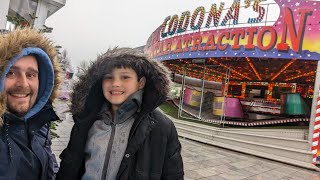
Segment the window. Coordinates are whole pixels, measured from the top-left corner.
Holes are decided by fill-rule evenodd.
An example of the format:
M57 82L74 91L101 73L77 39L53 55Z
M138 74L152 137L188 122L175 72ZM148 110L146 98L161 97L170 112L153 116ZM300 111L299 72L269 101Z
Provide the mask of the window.
M7 29L14 28L17 24L22 25L30 25L33 23L34 19L37 9L38 4L38 0L11 0L10 2L8 15L7 22Z
M274 86L272 90L272 98L276 99L280 99L280 95L283 94L291 93L292 92L292 88L290 87L286 87Z
M242 85L229 85L228 88L228 95L237 96L241 96L242 89Z

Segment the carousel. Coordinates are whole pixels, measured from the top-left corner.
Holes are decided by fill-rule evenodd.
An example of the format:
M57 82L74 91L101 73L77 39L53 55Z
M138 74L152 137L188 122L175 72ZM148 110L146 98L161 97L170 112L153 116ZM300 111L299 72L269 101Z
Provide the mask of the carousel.
M291 122L304 122L309 121L313 94L317 61L310 61L291 59L283 59L227 57L211 58L203 59L204 64L192 63L192 59L184 59L165 61L164 64L171 69L174 74L174 82L183 84L182 91L182 99L177 99L173 100L180 108L197 118L206 120L209 122L243 126L253 126L275 124L281 124ZM193 78L194 83L185 80L189 77ZM201 81L208 82L202 84Z
M318 123L316 117L319 88L319 71L320 49L320 18L319 1L301 1L293 0L289 1L273 0L236 0L234 1L216 1L206 6L201 6L189 11L167 16L162 23L150 36L144 50L150 56L164 63L172 71L172 80L180 85L181 96L172 100L179 109L179 116L184 112L190 115L196 120L232 126L279 126L295 123L299 125L309 126L309 134L315 134Z

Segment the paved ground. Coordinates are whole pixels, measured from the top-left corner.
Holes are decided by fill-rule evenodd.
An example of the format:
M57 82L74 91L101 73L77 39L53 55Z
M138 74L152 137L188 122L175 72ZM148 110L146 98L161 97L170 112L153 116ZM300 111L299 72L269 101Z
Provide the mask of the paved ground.
M184 139L180 139L182 146L182 154L184 162L185 178L187 180L192 180L196 179L205 180L270 180L320 180L320 173L318 172L305 169L260 158L227 150L207 145ZM61 101L57 103L56 108L60 117L65 120L58 124L58 126L55 132L61 137L53 139L52 148L53 152L56 154L58 162L60 162L59 156L61 152L66 146L69 140L70 133L73 123L70 115L64 112L68 107L67 101Z

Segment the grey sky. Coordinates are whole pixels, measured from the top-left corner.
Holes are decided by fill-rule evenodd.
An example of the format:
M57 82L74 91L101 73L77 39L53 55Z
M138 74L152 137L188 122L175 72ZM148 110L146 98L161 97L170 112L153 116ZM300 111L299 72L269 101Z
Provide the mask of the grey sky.
M188 10L192 13L195 8L202 5L209 9L213 1L211 0L124 0L111 1L103 0L67 0L65 7L64 7L47 19L46 25L54 28L53 34L48 35L58 44L67 50L74 66L78 65L80 61L85 60L87 61L95 59L99 53L106 51L109 47L120 46L137 47L145 44L148 38L155 29L162 23L166 16L172 15L176 14L180 16L182 12Z

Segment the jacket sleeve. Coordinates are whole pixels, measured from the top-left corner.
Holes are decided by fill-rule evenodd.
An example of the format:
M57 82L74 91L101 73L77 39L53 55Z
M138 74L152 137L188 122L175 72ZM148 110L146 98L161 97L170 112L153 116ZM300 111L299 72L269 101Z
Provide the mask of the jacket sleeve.
M50 123L48 123L45 125L40 129L38 134L44 138L45 138L45 144L44 148L47 154L48 161L47 168L47 175L46 179L49 180L54 180L57 172L58 172L59 166L58 166L55 154L52 151L51 146L52 144L50 132Z
M96 114L91 113L90 115L85 118L81 118L77 116L72 117L77 123L75 123L71 131L70 139L67 148L63 150L63 151L60 156L61 161L59 171L58 171L56 179L59 180L73 180L80 179L83 174L84 170L84 150L86 142L88 132L91 126L93 121L91 120L95 119Z
M49 173L48 172L49 178L48 176L47 178L48 180L51 179L55 179L56 173L57 173L59 168L56 158L55 154L52 152L51 145L52 144L50 136L50 134L48 138L49 144L50 145L48 149L49 159L52 159L48 162L50 163L49 166ZM53 175L50 175L49 174L52 174Z
M61 161L60 163L60 167L56 177L57 180L73 180L78 179L79 167L79 162L81 165L81 157L80 157L76 159L72 158L75 157L81 152L77 151L73 151L79 147L73 145L79 141L79 139L77 137L79 133L78 134L78 129L76 125L74 125L72 129L70 139L68 145L62 152L59 157L60 157Z
M170 133L168 137L169 138L167 142L168 142L167 147L164 165L164 167L161 179L166 180L178 180L183 179L184 174L183 167L183 162L181 154L181 146L176 129L174 125L170 119L171 126L170 127Z

